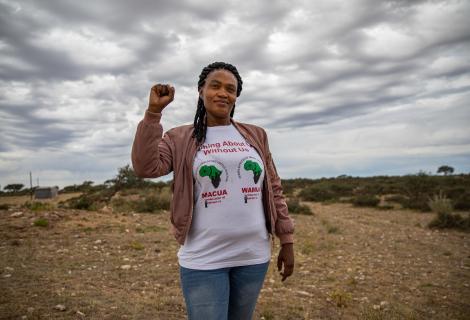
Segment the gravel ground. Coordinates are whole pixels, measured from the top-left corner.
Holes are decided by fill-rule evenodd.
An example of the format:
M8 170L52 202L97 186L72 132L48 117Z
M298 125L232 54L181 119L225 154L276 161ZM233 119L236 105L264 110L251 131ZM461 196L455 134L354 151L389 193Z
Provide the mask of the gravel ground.
M294 275L283 283L274 267L279 247L276 242L272 262L256 310L254 319L470 319L470 234L457 231L434 231L425 227L434 215L404 210L385 210L357 208L347 204L324 205L313 203L307 203L312 209L314 216L293 216L296 222L296 263ZM185 306L180 289L176 254L178 246L170 233L168 213L154 214L114 213L109 210L98 212L71 210L58 210L34 212L18 208L0 211L0 319L185 319ZM36 226L38 219L47 220L48 226Z

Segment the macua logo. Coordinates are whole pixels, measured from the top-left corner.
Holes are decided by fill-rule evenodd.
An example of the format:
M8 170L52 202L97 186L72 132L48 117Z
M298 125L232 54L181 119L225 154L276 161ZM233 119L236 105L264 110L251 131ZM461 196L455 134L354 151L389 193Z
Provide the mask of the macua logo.
M223 190L215 190L211 192L212 191L207 192L203 192L202 195L203 200L204 198L220 196L224 196L228 194L226 189L221 189Z
M242 189L242 193L250 193L261 192L261 188L259 187L243 187Z

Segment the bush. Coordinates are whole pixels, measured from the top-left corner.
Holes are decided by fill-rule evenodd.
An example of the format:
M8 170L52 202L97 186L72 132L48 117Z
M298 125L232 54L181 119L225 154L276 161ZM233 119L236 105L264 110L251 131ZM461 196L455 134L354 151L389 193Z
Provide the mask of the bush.
M78 197L72 198L67 201L68 207L72 209L87 210L91 210L95 209L94 203L93 199L90 196L84 195Z
M424 195L420 195L419 197L409 198L404 198L402 203L400 204L405 208L414 210L418 210L423 212L427 212L431 210L429 206L429 200L428 196Z
M23 206L26 208L36 212L38 211L42 211L51 210L54 208L52 204L45 202L41 202L37 201L31 202L27 201Z
M120 192L121 196L112 199L111 204L114 211L119 212L128 212L133 211L141 213L154 213L158 212L162 210L169 210L171 201L171 195L170 191L168 187L158 188L150 192L147 190L143 192L139 199L135 200L127 199L122 197L123 193ZM140 192L133 192L130 194L135 195Z
M331 184L329 187L329 188L336 198L350 196L353 194L354 187L352 185L346 184Z
M316 201L321 202L334 199L335 197L335 193L331 190L324 187L315 186L311 186L304 189L299 193L299 196L305 201Z
M0 210L7 210L11 207L10 206L9 204L0 204Z
M429 206L432 210L432 211L437 213L437 217L436 217L429 223L428 228L453 228L463 230L470 230L470 216L464 218L459 214L452 214L453 208L451 200L447 198L443 195L441 190L440 193L429 200Z
M113 212L127 212L134 211L135 205L135 201L126 200L125 198L113 198L110 204L112 208Z
M470 210L470 193L467 192L462 194L455 200L454 204L454 208L457 210Z
M399 194L395 194L393 195L392 195L385 197L385 201L390 202L392 202L400 204L404 203L407 199L405 196Z
M440 191L440 193L436 195L433 196L433 198L429 199L428 204L429 207L433 212L438 213L448 214L452 213L453 209L453 206L451 200L445 197L442 191Z
M39 218L34 221L34 226L45 227L47 227L49 224L48 220L44 218Z
M83 210L88 210L92 211L97 210L105 206L110 201L111 197L115 194L115 190L111 189L102 189L102 190L90 193L91 194L83 194L78 197L71 198L63 203L63 206L67 207L67 208Z
M287 204L289 211L289 213L298 214L312 215L313 214L310 208L306 205L300 204L300 203L298 198L291 198L287 200Z
M454 200L458 199L466 193L466 188L464 187L458 186L460 187L452 187L445 190L446 195L451 199Z
M439 212L435 218L429 223L428 228L436 228L440 229L447 228L452 228L461 230L470 231L470 217L463 218L460 214L456 214Z
M353 197L353 202L354 206L363 207L375 207L379 204L380 200L380 199L375 196L365 195L361 195L354 198Z
M161 210L170 210L171 196L168 192L162 192L155 195L148 196L141 200L135 202L135 211L138 212L153 212L151 213L157 212Z
M423 211L430 211L428 203L429 195L432 194L435 189L436 185L436 180L432 177L421 171L420 173L403 177L403 191L407 196L406 200L402 204L404 208L405 208Z

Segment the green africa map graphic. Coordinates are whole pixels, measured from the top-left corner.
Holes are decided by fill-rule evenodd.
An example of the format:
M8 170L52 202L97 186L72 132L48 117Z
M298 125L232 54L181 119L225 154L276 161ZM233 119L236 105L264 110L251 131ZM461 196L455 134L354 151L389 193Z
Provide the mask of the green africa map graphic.
M254 175L253 179L255 184L257 183L261 175L262 171L261 167L260 166L257 162L249 160L244 163L244 169L247 171L252 171Z
M208 176L210 179L215 189L219 186L221 179L220 177L222 173L222 171L218 169L213 165L209 166L205 165L201 167L199 171L199 176L204 177Z

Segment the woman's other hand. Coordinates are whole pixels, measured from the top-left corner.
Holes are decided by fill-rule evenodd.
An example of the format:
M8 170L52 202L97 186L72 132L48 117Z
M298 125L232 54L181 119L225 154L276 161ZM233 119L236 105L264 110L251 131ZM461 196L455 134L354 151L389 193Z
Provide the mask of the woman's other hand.
M294 270L294 254L293 245L292 243L288 243L283 245L282 244L277 261L277 266L280 273L282 277L282 281L284 281L287 277L291 276Z
M167 84L155 84L151 89L150 93L148 111L155 113L161 113L166 106L173 101L175 93L175 88Z

